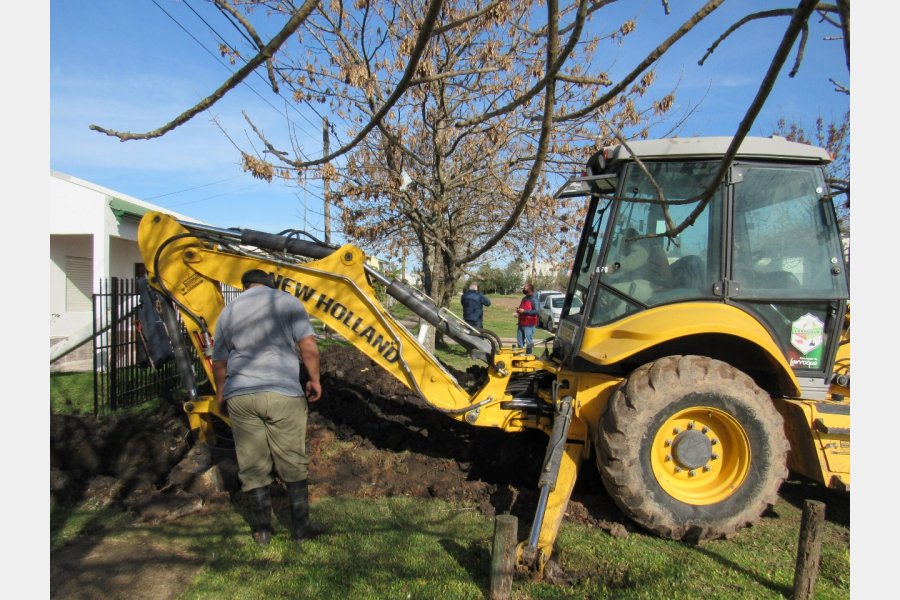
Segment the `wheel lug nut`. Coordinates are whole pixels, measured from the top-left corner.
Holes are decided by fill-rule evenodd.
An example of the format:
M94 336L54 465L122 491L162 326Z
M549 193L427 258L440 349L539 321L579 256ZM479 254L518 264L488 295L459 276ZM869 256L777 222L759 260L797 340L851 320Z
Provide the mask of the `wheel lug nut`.
M689 422L687 426L688 429L693 429L694 427L694 422Z
M710 442L711 445L717 445L719 443L717 439L712 439Z
M691 477L692 477L696 475L695 470L694 471L693 469L689 471L688 475Z
M712 469L708 466L703 466L703 470L704 472L708 472Z
M708 433L709 429L708 427L704 426L701 431L702 431L703 434Z
M672 441L667 439L667 440L664 441L664 445L665 447L669 447L672 445Z
M677 435L678 434L680 433L680 429L677 427L676 426L673 430L673 434Z
M719 457L719 455L714 453L711 456L711 460L717 460Z
M672 456L670 455L666 455L664 460L667 462L671 461L672 460Z
M677 473L681 472L682 470L682 468L677 466L674 468L674 472Z

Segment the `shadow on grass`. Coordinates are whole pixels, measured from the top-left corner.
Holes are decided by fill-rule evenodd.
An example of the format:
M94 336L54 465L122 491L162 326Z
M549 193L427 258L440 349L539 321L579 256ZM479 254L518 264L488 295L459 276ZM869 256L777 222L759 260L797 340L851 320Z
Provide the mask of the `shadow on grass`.
M363 598L406 597L398 591L407 591L414 597L470 597L487 591L490 563L485 541L472 531L485 526L480 521L471 519L466 512L428 502L399 499L371 503L331 498L313 504L310 518L324 529L321 535L299 543L291 541L288 530L290 518L286 508L276 510L275 535L267 547L253 545L243 511L222 516L232 525L232 539L218 544L214 553L209 552L211 540L194 539L199 549L211 557L192 589L195 593L212 594L227 592L228 597L280 597Z
M761 586L785 597L790 598L793 592L792 588L788 586L780 585L760 576L756 573L723 556L704 547L699 546L693 548L693 550L717 562L728 569L740 574L747 579L754 581Z
M802 510L806 500L822 501L825 505L825 520L831 523L850 528L850 493L827 488L819 483L803 479L797 476L784 482L779 490L779 494L785 501Z

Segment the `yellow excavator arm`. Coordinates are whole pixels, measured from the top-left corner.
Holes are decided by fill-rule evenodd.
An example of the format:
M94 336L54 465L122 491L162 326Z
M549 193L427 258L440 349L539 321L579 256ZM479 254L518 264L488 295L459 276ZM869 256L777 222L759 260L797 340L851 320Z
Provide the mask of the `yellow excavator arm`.
M363 251L351 245L331 250L322 245L307 243L311 250L324 257L300 262L296 256L254 253L242 248L237 239L229 244L230 229L217 239L210 228L199 230L160 213L150 213L143 219L139 231L139 244L147 265L150 284L173 302L181 313L192 342L201 356L209 357L217 319L224 305L223 285L239 289L241 276L246 270L256 268L272 273L277 288L296 297L312 317L319 320L367 355L403 384L414 390L438 410L462 414L472 407L470 395L442 365L378 301L376 291L368 279ZM490 344L465 331L460 322L451 324L471 338L469 346L490 351ZM204 366L212 382L210 361L206 360ZM442 319L453 318L448 312Z
M364 252L351 245L335 247L289 235L271 234L251 230L223 229L179 221L168 215L156 212L143 216L137 237L147 270L148 284L165 298L160 307L169 332L176 331L175 308L213 386L211 357L217 319L225 305L226 286L239 289L241 276L249 269L261 269L272 274L277 288L298 298L310 315L347 340L438 411L468 424L518 431L535 427L551 435L540 482L541 501L529 539L521 544L518 556L528 566L541 570L552 549L579 466L588 449L587 428L577 416L577 406L554 385L551 392L523 393L521 382L529 382L539 373L555 379L557 366L525 353L523 349L502 349L498 338L473 328L420 293L366 265ZM486 363L487 376L471 394L377 299L375 284L384 286L385 292ZM202 442L215 442L214 417L229 424L227 416L220 414L211 395L200 396L183 347L179 368L189 396L185 406L192 428Z

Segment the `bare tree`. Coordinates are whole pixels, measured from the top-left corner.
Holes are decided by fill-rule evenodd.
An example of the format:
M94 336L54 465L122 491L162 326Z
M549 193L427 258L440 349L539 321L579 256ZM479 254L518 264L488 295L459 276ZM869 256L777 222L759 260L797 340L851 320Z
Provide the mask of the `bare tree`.
M599 145L597 119L590 115L553 128L554 141L546 143L542 169L535 170L541 138L548 136L548 126L539 119L547 97L537 96L488 120L471 118L516 90L544 76L546 26L533 30L520 26L546 16L533 14L530 5L509 5L504 12L485 12L454 28L460 14L449 9L437 26L442 32L420 62L415 86L373 133L350 153L340 173L343 229L350 236L386 254L415 246L422 261L425 289L445 306L468 266L493 249L514 255L561 259L564 243L575 230L583 203L553 201L548 192L547 175L580 166ZM376 67L384 61L376 54L367 54L364 47L371 36L360 36L354 47L329 61L343 72L380 73L376 83L366 79L345 87L341 99L356 109L357 119L366 120L368 108L379 105L378 97L393 86L389 69ZM651 71L603 110L620 128L645 126L647 115L635 109L636 100L647 93L653 79ZM584 102L590 88L583 77L577 82L559 82L558 102ZM581 36L588 4L582 3L569 22L574 26L560 28ZM608 34L580 40L579 44L594 44L627 34L629 27L625 26ZM659 118L672 104L664 98L647 111ZM518 210L518 220L501 236L496 235ZM574 41L566 39L575 56L581 53ZM530 186L533 191L524 203L521 194Z
M343 223L348 233L363 241L388 240L419 245L434 297L444 297L466 267L505 244L516 244L526 256L545 232L575 227L577 213L554 205L548 194L549 177L582 164L586 154L607 142L646 136L646 119L664 115L673 105L671 92L653 100L641 99L653 83L653 64L725 1L709 0L615 82L601 69L605 39L620 40L638 25L629 20L605 36L586 25L616 0L545 0L538 2L511 2L500 0L357 0L353 2L308 0L298 6L291 0L210 0L246 36L252 57L245 59L234 48L222 51L242 67L204 100L159 128L145 133L118 132L92 124L91 128L127 141L161 136L210 107L258 68L264 67L272 89L288 89L296 102L318 102L347 125L334 152L308 159L292 135L288 147L281 147L246 118L262 149L242 149L244 167L260 178L296 178L315 168L317 177L338 182L344 195ZM843 39L849 69L849 0L831 4L802 0L794 7L748 14L723 32L711 45L701 64L738 29L761 19L788 19L784 35L773 50L770 67L735 131L733 142L716 179L696 209L701 211L766 101L774 83L793 52L791 75L801 68L812 17L831 23ZM282 29L267 43L258 35L253 19L283 19ZM670 223L666 235L673 236L693 222L693 215L681 223ZM661 1L662 12L668 15L668 3ZM552 243L540 250L552 253Z

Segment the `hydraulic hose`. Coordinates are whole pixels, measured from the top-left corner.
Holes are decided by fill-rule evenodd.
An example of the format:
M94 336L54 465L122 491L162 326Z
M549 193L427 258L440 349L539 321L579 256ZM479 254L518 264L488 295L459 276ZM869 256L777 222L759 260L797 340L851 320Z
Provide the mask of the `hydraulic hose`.
M486 336L475 334L467 330L463 324L446 318L442 315L440 309L431 302L421 299L414 289L399 281L389 279L371 267L365 266L366 273L387 286L387 293L438 330L471 351L478 351L490 356L496 353L495 343ZM336 248L326 244L248 229L225 229L179 221L184 227L192 230L239 240L241 244L250 245L273 252L285 252L314 259L325 258L334 252Z

